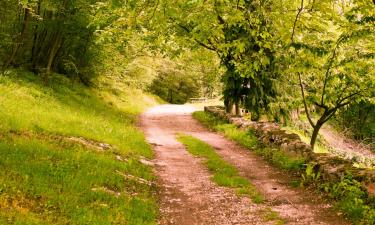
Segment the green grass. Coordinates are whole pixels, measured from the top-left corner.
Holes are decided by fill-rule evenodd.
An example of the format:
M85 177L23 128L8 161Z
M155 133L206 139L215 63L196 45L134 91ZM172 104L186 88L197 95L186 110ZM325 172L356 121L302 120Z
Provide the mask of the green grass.
M268 207L264 209L258 211L258 213L262 214L263 223L264 222L268 222L273 221L273 225L284 225L285 223L285 221L284 220L280 218L279 214L271 209L271 208Z
M221 133L228 138L236 142L260 155L273 164L278 167L287 170L299 170L303 168L305 161L305 159L297 157L293 157L288 155L282 151L278 149L267 147L261 146L258 142L254 132L250 129L246 131L238 128L233 124L229 124L229 123L211 114L202 111L198 111L193 113L193 117L199 121L210 129Z
M294 133L297 134L304 143L309 144L310 142L310 137L307 136L303 131L298 129L298 128L290 126L286 126L281 129L285 130L290 133ZM316 153L329 153L329 149L323 144L318 140L319 141L315 144L314 151Z
M155 186L141 183L137 180L124 177L121 173L131 175L151 181L155 179L151 169L138 162L140 156L152 158L153 154L142 133L135 126L138 114L148 106L156 103L151 97L131 88L124 89L114 86L98 86L92 89L72 82L61 76L55 75L49 84L45 85L36 75L21 71L11 71L5 76L0 77L0 224L155 224L157 213ZM98 142L111 144L115 149L103 152L61 139L55 139L56 136L64 137L69 136L83 137ZM115 159L117 154L128 161L122 162Z
M240 176L236 168L222 159L211 146L204 142L198 139L191 136L181 134L178 136L178 140L183 143L191 154L195 156L200 157L205 159L204 163L210 172L213 174L212 179L214 182L220 186L227 187L235 189L236 193L241 196L247 196L251 198L253 202L259 204L264 202L264 198L258 191L254 185L248 180ZM264 222L268 222L272 221L274 224L281 225L285 223L282 218L280 218L279 214L268 207L258 211L258 213L262 218Z
M189 152L194 155L206 159L204 162L208 169L213 175L212 180L220 186L234 188L238 194L243 195L249 196L255 203L259 203L263 202L263 197L249 181L239 175L237 169L233 166L229 164L220 157L211 146L200 140L196 138L190 136L184 135L179 135L178 140L184 144Z

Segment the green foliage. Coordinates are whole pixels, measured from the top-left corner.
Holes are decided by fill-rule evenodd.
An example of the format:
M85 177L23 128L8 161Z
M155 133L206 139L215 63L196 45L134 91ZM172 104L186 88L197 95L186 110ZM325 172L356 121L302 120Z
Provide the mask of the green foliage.
M309 122L314 130L311 140L312 148L314 146L317 135L321 126L335 115L338 110L358 100L368 100L374 98L374 68L375 62L373 45L375 30L370 18L374 18L375 5L370 1L337 2L326 0L318 3L313 1L300 1L300 4L286 4L280 7L292 13L286 15L287 21L287 26L280 26L277 30L280 37L280 45L284 46L278 53L282 74L279 87L284 91L284 95L278 99L283 102L273 105L279 111L276 107L284 107L289 110L293 108L301 108L303 102ZM302 99L294 94L299 89ZM287 10L289 9L297 9L297 13ZM315 120L313 114L318 115ZM290 32L284 29L291 29ZM278 22L285 23L283 20Z
M155 179L151 169L137 161L140 156L151 158L153 154L142 133L134 126L138 114L148 105L156 104L151 97L144 95L141 91L121 89L117 86L100 87L94 90L73 82L61 75L52 75L50 84L46 86L42 80L29 72L11 70L6 76L0 76L0 88L2 92L0 99L0 222L20 224L84 224L88 222L92 224L111 224L115 223L138 224L155 224L157 209L154 187L138 182L137 177L151 181ZM107 143L115 147L112 150L102 151L70 141L70 136L81 137L101 143ZM119 173L134 175L135 179L126 178ZM118 156L127 161L115 160ZM140 102L145 102L143 106Z
M211 146L193 137L184 135L180 135L178 139L180 141L186 146L188 151L194 155L200 157L202 157L206 159L205 163L210 172L214 173L213 174L212 180L216 183L221 186L235 188L238 194L249 196L255 203L259 203L263 202L263 197L248 180L244 178L239 175L237 169L233 166L229 164L220 157Z
M362 101L361 102L355 103L349 105L346 110L341 110L336 117L335 123L337 128L340 130L345 130L347 135L354 138L358 140L362 140L373 145L374 147L375 141L375 104L370 102Z
M336 200L337 200L336 207L344 212L355 224L368 225L372 224L375 220L375 211L374 206L375 204L374 199L368 198L367 194L362 188L361 183L357 182L349 173L346 176L342 178L340 182L336 183L322 185L322 189L329 194L329 196Z
M320 178L320 171L316 171L314 170L315 164L309 163L308 163L305 170L305 173L301 175L301 177L302 179L300 184L303 185L313 184L317 182Z
M304 158L300 157L291 156L282 151L283 150L273 148L265 147L259 147L254 150L257 154L258 154L262 156L267 160L271 162L274 165L282 169L289 170L299 171L304 168L304 165L306 160Z
M260 2L256 1L198 1L194 2L178 1L169 2L165 1L163 6L167 19L172 21L175 27L177 35L186 37L194 41L198 45L210 50L216 52L220 59L221 65L225 67L226 71L222 80L224 84L224 98L228 101L235 103L245 100L251 109L257 110L258 107L265 107L270 100L267 98L274 95L272 80L274 76L273 70L272 35L270 31L270 25L267 16L271 2L265 1Z
M150 89L153 93L157 95L167 102L175 104L182 104L187 102L191 98L195 97L199 97L198 86L197 80L192 76L182 74L178 71L175 71L175 73L159 74L157 78L153 82L150 87Z

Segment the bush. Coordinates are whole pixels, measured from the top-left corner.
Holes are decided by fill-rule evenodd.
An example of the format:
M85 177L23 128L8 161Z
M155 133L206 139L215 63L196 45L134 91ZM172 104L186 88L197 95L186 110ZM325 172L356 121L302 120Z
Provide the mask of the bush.
M191 98L199 96L199 85L196 78L195 80L193 76L191 76L177 72L166 72L158 75L158 76L152 83L150 87L150 91L160 97L164 100L170 103L177 104L182 104L187 102Z

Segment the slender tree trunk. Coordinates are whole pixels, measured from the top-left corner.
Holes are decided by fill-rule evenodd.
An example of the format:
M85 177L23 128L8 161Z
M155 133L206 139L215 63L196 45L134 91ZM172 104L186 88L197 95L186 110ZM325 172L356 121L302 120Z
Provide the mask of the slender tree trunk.
M45 28L42 32L38 35L35 47L35 51L33 52L32 61L32 66L33 70L36 70L37 66L41 60L41 56L43 52L43 44L45 41L47 37L47 31Z
M47 64L46 71L46 78L48 79L49 76L51 72L51 68L56 56L59 49L62 41L61 38L60 32L57 32L53 40L53 42L51 48L49 52Z
M168 96L169 99L169 102L172 103L173 101L173 90L169 89L168 94L169 98Z
M52 40L51 47L48 54L47 61L46 72L45 76L46 80L47 81L51 72L51 69L54 61L61 46L62 42L62 27L60 27L59 27L57 31L51 40ZM60 25L62 26L62 23L64 21L65 17L66 16L62 13L61 12L58 16L58 21L60 21L61 23ZM67 8L68 0L64 0L63 7L62 9L64 10Z
M14 61L19 51L19 50L23 43L25 38L26 38L29 22L30 16L30 10L29 8L25 8L24 11L25 12L24 14L23 25L22 30L18 38L16 38L11 55L10 56L6 61L3 66L3 70L7 69Z
M314 149L316 142L319 132L319 131L323 124L317 123L315 127L314 125L313 132L310 142L311 149L314 150Z
M33 62L34 60L34 56L36 56L36 51L38 36L38 32L39 22L37 22L34 28L34 33L33 42L32 46L31 57L30 61ZM42 0L41 0L37 2L39 3L38 4L36 13L39 17L40 16L41 6L41 4Z

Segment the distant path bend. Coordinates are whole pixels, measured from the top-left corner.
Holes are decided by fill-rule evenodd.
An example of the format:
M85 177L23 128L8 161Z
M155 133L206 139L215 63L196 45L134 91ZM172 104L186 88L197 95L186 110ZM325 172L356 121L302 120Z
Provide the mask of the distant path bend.
M159 224L193 225L198 224L216 225L235 224L272 224L272 222L266 222L258 212L268 207L277 212L290 224L309 224L313 225L324 224L344 225L349 223L331 209L331 206L315 195L298 190L289 186L290 178L286 175L270 167L260 157L218 134L209 131L192 118L191 114L195 111L194 107L183 105L161 105L150 109L141 116L140 124L150 144L154 146L156 156L154 161L156 172L159 178L159 184L161 188L160 205L161 214ZM239 197L230 189L216 186L210 179L210 175L206 168L202 165L201 160L189 154L183 145L176 140L176 133L185 133L196 137L206 142L215 148L221 157L238 168L241 175L249 179L267 199L265 203L259 205L252 203L250 199L243 197Z

